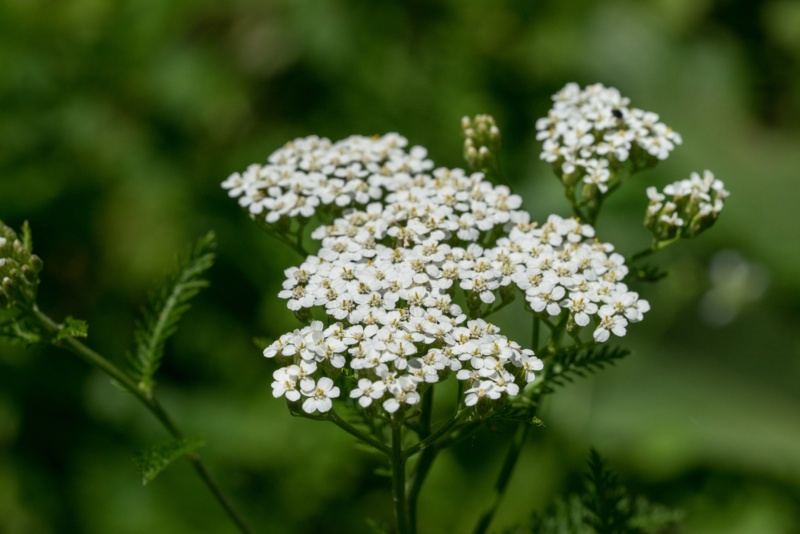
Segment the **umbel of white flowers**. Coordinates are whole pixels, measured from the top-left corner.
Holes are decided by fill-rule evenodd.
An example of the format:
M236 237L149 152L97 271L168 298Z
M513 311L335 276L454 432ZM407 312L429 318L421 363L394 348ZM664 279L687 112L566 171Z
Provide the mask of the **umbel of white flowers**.
M301 404L305 412L328 411L341 389L335 384L343 379L355 382L346 388L364 409L382 409L389 414L420 401L419 388L453 375L466 382L464 404L516 395L543 365L533 352L504 337L497 327L477 317L482 305L490 305L516 287L523 291L531 310L551 320L567 315L570 329L575 335L591 324L593 340L603 343L612 334L623 336L628 323L641 320L649 305L621 282L628 270L611 245L595 241L592 227L552 215L543 226L531 222L528 213L518 209L522 200L505 187L492 185L479 173L467 175L459 169L424 172L431 164L417 159L418 172L381 173L390 163L376 157L370 161L374 173L356 179L383 202L371 202L362 209L350 208L330 225L319 227L312 236L321 241L321 249L299 266L287 270L282 296L292 311L318 307L335 322L326 328L321 321L284 335L264 351L265 356L281 358L286 364L274 374L273 393ZM296 146L336 146L314 138L295 141L293 163L284 162L276 172L297 183L306 180L303 161L326 159L322 154L300 155ZM359 163L353 163L349 154L336 153L353 170L363 170L364 153L402 160L399 152L385 150L387 139L350 138L347 143L362 149ZM453 300L458 289L466 293L466 312ZM305 197L322 201L324 188L316 188ZM318 183L337 179L329 176L311 178ZM392 133L388 138L405 145L404 139ZM274 218L274 210L261 215ZM359 199L347 196L346 204Z
M682 142L680 135L660 121L657 114L632 107L628 98L621 96L618 90L595 84L582 89L576 83L569 83L553 97L554 103L547 116L536 122L537 139L544 142L540 158L551 163L565 185L571 185L581 180L585 183L594 185L604 194L608 188L607 183L625 163L631 164L633 172L652 165L657 161L666 159L675 146Z
M614 252L613 245L596 240L592 226L552 214L541 226L520 208L522 200L505 186L489 183L481 172L469 174L460 169L436 168L423 147L407 148L408 140L393 132L380 137L353 136L337 142L315 136L294 140L271 155L265 165L255 164L225 180L222 185L261 225L286 231L292 218L307 221L317 214L324 222L311 233L321 246L300 265L286 270L280 298L309 325L283 335L263 351L284 364L274 373L273 394L308 413L327 412L343 389L367 414L393 414L419 402L423 389L452 375L464 382L462 403L468 407L517 395L544 366L532 351L507 338L482 317L508 302L519 289L529 309L547 325L564 324L567 332L582 343L601 343L626 333L627 324L641 321L650 305L622 282L628 272L623 256ZM536 127L545 134L546 153L553 155L567 177L573 173L602 187L603 180L592 174L592 167L615 166L637 152L640 158L665 158L680 137L657 121L657 116L626 107L628 102L614 90L592 85L583 92L571 83L555 97L556 107Z

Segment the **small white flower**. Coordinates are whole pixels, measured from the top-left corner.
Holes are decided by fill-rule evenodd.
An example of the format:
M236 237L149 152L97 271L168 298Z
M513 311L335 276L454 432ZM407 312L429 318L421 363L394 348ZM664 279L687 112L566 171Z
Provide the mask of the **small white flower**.
M350 393L350 397L358 400L359 405L365 408L371 405L373 400L380 399L384 394L386 390L386 384L382 381L376 381L374 382L366 378L361 378L358 383L358 388L353 389Z
M273 374L274 382L272 383L273 397L277 398L285 395L288 401L297 401L300 397L300 393L297 388L299 373L299 367L295 365L278 369Z
M331 399L339 396L340 392L339 388L335 386L333 380L328 377L322 377L315 383L312 378L306 378L301 381L301 391L304 397L308 397L303 403L302 407L305 412L311 414L318 411L322 413L329 411L332 407L332 403Z
M600 323L593 334L595 341L602 343L608 340L611 332L620 337L624 336L626 333L627 320L623 317L618 315L601 315L601 319Z
M494 400L500 397L501 393L496 386L495 383L489 380L482 380L476 386L466 390L465 393L465 406L473 406L478 403L481 399L486 398Z

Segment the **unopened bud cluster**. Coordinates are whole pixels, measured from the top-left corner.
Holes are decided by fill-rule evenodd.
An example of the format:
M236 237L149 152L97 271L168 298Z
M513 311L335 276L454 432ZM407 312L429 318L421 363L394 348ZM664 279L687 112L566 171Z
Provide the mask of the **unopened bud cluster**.
M491 115L480 114L471 119L465 116L462 120L462 130L465 138L464 145L464 157L470 167L474 170L486 172L495 169L497 165L497 159L501 143L500 131Z
M682 237L694 237L713 225L723 208L725 198L730 194L724 188L723 182L715 178L712 172L705 170L702 177L697 173L691 173L690 178L675 182L667 186L660 192L654 187L649 187L646 192L650 200L644 224L654 235L656 241L664 241Z
M36 291L39 281L38 274L43 266L42 260L28 250L18 238L13 230L0 221L0 310L10 309L16 307L24 308L32 306L35 301Z

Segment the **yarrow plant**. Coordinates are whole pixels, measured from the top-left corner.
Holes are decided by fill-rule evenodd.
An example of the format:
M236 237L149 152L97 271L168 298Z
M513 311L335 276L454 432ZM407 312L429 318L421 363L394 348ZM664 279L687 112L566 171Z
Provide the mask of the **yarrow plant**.
M463 119L464 155L470 170L438 167L425 150L396 133L369 137L355 135L337 142L314 136L296 139L258 163L229 176L221 185L261 228L300 254L302 261L286 270L279 296L301 324L263 347L263 355L277 364L271 380L272 396L284 399L293 415L332 422L386 459L391 471L395 533L416 533L418 497L438 454L492 421L507 420L516 425L503 466L473 532L487 531L531 428L540 423L537 414L542 398L576 377L601 369L629 352L609 345L645 316L651 305L631 288L635 282L657 280L662 274L640 260L683 238L695 237L716 222L728 193L708 170L659 189L648 186L645 225L654 235L648 248L627 257L597 236L594 226L605 199L633 176L667 158L682 138L652 113L635 108L615 88L569 84L553 97L553 108L536 124L542 159L551 163L573 212L572 218L553 215L535 221L499 172L500 130L489 115ZM130 372L121 372L75 339L87 333L80 322L70 319L59 325L40 313L34 301L41 260L31 254L29 231L22 243L3 225L0 305L13 312L2 333L53 342L73 351L129 388L172 434L176 442L145 454L143 472L157 473L176 457L186 455L243 532L247 527L199 462L195 441L186 440L153 397L154 375L164 351L164 339L173 332L189 298L206 284L200 276L212 263L210 236L196 246L140 322ZM530 319L530 338L514 341L491 319L519 296ZM599 525L596 506L606 472L593 452L593 496L587 500L586 525ZM450 413L444 420L433 420L434 404L438 413Z
M634 274L613 246L597 239L593 224L605 199L634 174L665 160L682 138L653 113L634 108L617 90L597 84L583 89L570 83L554 97L554 107L535 124L543 146L541 159L551 162L576 216L567 219L554 214L537 223L521 207L523 200L504 185L498 185L500 133L491 116L463 119L465 159L475 172L437 167L422 147L408 147L408 141L396 133L373 137L354 136L338 142L312 137L296 139L268 157L267 163L230 176L222 185L260 225L306 256L302 263L287 270L280 297L306 326L284 334L263 350L265 356L280 362L272 381L273 396L285 398L293 414L332 421L388 457L393 470L396 532L416 531L416 498L436 454L491 418L515 418L525 430L535 423L539 400L563 379L625 355L623 350L600 348L607 341L625 335L629 325L641 321L651 306L626 284ZM633 258L646 256L681 237L693 237L715 222L727 193L707 170L704 176L673 184L660 193L650 187L646 226L655 234L652 246ZM521 294L532 317L530 344L511 340L488 318ZM433 391L453 377L457 394L449 421L432 425ZM485 531L496 507L496 500L482 515L475 532ZM312 255L306 248L303 233L313 219L310 238L318 243ZM524 430L515 439L509 454L512 466L525 435ZM405 464L416 455L412 468Z

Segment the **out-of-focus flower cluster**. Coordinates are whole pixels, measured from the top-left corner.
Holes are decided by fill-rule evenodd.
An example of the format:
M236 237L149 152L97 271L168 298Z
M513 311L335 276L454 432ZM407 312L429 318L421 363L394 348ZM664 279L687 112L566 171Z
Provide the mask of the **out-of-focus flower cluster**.
M609 183L625 162L631 162L633 171L650 166L658 160L666 159L675 146L681 143L681 136L660 121L657 114L630 107L629 99L621 96L618 90L595 84L582 89L576 83L569 83L553 97L555 103L546 116L536 122L537 139L543 142L542 159L553 164L556 173L566 185L573 185L581 181L596 186L600 192L605 193Z
M0 221L0 310L9 309L15 307L25 308L34 305L39 280L38 275L43 266L42 260L28 250L13 230Z
M494 400L517 394L543 366L533 352L508 339L480 316L510 301L517 289L523 292L529 308L550 326L561 325L578 340L583 328L590 325L594 342L625 334L627 323L640 321L650 306L621 282L627 273L623 257L613 252L613 246L595 241L593 227L553 215L541 226L531 221L527 212L520 210L522 198L484 180L483 174L440 168L427 173L427 163L413 172L377 173L366 177L379 201L345 210L332 224L318 227L311 236L321 241L321 249L299 266L288 269L280 296L299 317L322 318L311 310L322 309L330 326L317 319L306 327L284 335L264 351L265 356L282 358L286 365L274 373L273 393L299 403L305 412L328 411L343 388L362 408L394 413L403 406L419 403L421 389L452 374L465 382L463 403L470 407L483 399ZM386 137L403 146L406 141L393 133ZM299 162L309 158L295 150L292 156Z
M678 181L668 185L660 192L654 187L649 187L646 192L650 200L644 224L654 235L657 241L671 240L677 237L694 237L713 225L723 208L725 200L730 193L724 189L723 182L715 178L712 172L705 170L702 177L697 173L691 173L690 178Z

